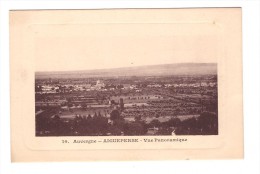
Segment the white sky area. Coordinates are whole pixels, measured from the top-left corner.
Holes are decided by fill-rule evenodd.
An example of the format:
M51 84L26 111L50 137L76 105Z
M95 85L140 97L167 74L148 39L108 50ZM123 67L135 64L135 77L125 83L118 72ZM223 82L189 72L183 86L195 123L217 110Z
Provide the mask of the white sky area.
M60 71L79 70L100 69L150 65L180 63L216 63L218 58L218 54L221 54L219 48L219 36L210 30L213 26L204 26L209 28L208 32L202 31L200 27L190 28L193 26L187 25L182 26L170 25L118 25L86 25L81 27L77 26L69 26L65 27L58 26L36 27L34 35L35 46L34 44L35 68L36 71Z

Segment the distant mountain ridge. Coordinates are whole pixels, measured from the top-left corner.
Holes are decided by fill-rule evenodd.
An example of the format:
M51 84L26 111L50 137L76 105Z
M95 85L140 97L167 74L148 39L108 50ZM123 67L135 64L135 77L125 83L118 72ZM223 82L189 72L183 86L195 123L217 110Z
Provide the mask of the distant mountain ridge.
M36 78L80 78L97 77L130 76L158 76L181 75L200 75L213 74L217 74L217 64L215 63L178 63L174 64L151 65L131 67L114 68L108 69L82 70L78 71L56 71L50 72L52 71L44 72L36 72L35 75Z

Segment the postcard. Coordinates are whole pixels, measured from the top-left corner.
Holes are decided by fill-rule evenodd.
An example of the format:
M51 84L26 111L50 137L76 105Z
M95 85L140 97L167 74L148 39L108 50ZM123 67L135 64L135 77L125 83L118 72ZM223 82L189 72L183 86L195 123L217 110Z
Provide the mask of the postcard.
M12 162L59 161L159 160L190 159L236 159L243 158L243 115L242 92L242 47L241 8L190 8L188 9L104 9L82 10L36 10L10 11L10 50L11 96L11 135Z

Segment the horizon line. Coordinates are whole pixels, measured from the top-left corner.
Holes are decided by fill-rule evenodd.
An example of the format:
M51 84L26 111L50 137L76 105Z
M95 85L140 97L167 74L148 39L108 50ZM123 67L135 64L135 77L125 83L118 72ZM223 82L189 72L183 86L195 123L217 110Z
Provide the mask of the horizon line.
M53 70L41 71L43 70L39 71L35 71L35 73L39 73L52 72L66 72L81 71L85 71L106 70L114 69L129 68L135 68L139 67L154 66L167 65L182 64L216 64L217 66L217 62L204 63L200 62L202 63L187 62L185 63L175 63L159 64L145 65L129 66L118 67L112 68L103 68L91 69L71 70Z

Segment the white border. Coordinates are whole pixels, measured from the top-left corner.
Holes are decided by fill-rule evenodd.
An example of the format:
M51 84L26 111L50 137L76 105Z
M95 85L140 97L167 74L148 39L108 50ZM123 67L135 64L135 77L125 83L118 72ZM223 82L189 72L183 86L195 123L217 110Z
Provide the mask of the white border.
M0 86L0 146L0 174L21 174L26 173L49 174L53 173L57 174L62 173L66 174L69 173L111 173L176 173L198 173L203 174L236 173L240 174L245 173L256 174L260 173L259 149L260 145L259 140L260 115L259 108L259 91L260 87L259 78L260 73L259 44L259 33L260 29L259 24L259 17L260 5L259 1L250 0L224 1L185 1L136 1L98 1L74 1L49 1L2 1L0 0ZM9 57L9 31L8 11L14 9L79 9L102 8L185 8L201 7L242 7L243 19L243 71L244 105L245 149L245 160L193 161L168 161L146 162L122 162L74 163L26 163L12 164L10 161L10 113Z

